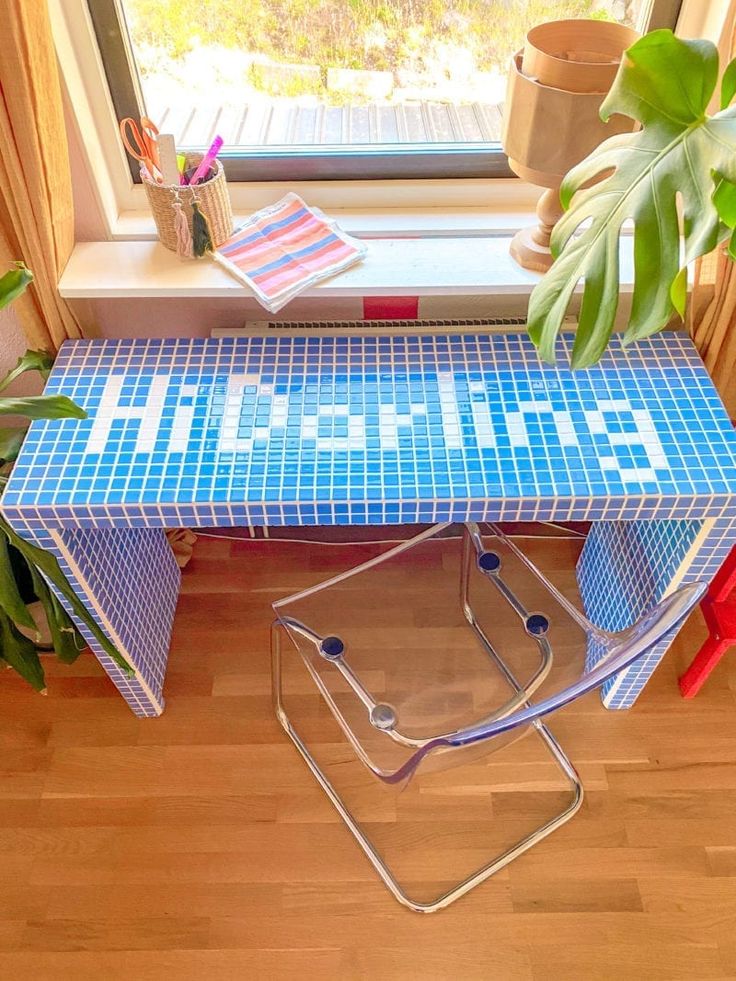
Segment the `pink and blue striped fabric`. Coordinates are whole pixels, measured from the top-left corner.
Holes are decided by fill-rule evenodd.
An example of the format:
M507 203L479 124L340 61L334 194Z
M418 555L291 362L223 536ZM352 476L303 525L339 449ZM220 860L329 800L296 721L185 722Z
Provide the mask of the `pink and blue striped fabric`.
M214 259L238 279L252 289L259 302L270 312L275 313L294 297L317 282L334 275L362 259L366 252L366 245L341 231L335 223L307 205L295 194L289 193L277 203L252 215L235 233L212 254Z

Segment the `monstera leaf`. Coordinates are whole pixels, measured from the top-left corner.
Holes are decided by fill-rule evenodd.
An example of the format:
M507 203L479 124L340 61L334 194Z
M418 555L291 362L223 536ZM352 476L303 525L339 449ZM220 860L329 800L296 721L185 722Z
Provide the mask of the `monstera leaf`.
M21 262L16 262L13 269L0 277L0 309L2 309L23 293L27 287L33 280L33 276L30 270Z
M595 364L605 350L613 327L619 300L619 240L624 222L633 221L634 283L631 312L624 338L627 344L662 329L674 313L684 315L687 263L716 247L736 221L736 107L728 107L736 89L736 68L729 64L722 86L721 111L711 117L705 113L718 79L718 55L714 44L703 40L681 41L666 29L646 35L628 49L600 113L604 120L619 112L641 122L641 130L609 139L569 172L561 187L561 201L567 210L553 232L551 249L556 261L530 296L527 330L544 359L553 363L555 341L576 285L584 279L583 296L571 361L575 369ZM719 205L713 201L718 187Z

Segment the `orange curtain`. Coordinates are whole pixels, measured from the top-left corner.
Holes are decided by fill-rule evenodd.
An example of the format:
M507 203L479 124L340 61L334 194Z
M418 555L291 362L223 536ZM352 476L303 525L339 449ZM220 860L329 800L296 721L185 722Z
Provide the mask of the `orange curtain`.
M68 147L63 115L61 89L46 0L4 0L2 12L2 41L0 45L0 274L16 260L23 260L34 274L34 285L14 304L30 346L54 352L67 337L81 337L80 325L64 300L60 297L56 286L74 245L74 213Z
M736 419L736 265L722 249L702 258L696 264L694 288L690 308L690 333L731 417Z
M689 308L689 328L691 335L731 417L736 419L736 264L729 259L722 246L716 251L696 261L693 291ZM736 52L736 3L730 2L719 49L722 71ZM718 110L718 104L711 104L711 113Z

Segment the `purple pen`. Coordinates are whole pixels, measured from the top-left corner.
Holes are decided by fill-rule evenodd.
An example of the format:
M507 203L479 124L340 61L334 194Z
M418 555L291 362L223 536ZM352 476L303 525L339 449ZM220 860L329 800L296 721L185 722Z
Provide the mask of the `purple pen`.
M205 177L217 156L224 142L222 137L218 135L214 139L209 149L201 161L199 165L189 181L190 186L195 185Z

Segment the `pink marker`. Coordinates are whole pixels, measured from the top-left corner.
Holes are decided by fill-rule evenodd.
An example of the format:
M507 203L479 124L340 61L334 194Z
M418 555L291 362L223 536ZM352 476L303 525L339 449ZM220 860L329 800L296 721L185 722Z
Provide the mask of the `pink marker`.
M224 142L222 136L216 136L207 152L189 181L190 186L195 185L203 179L208 173Z

